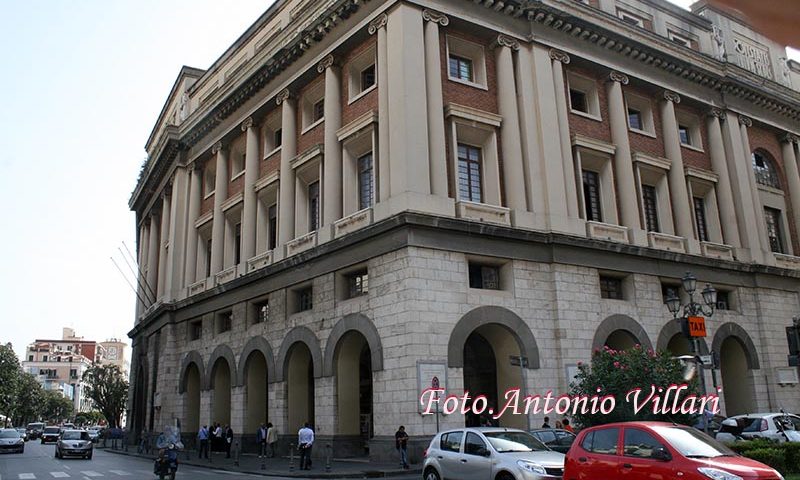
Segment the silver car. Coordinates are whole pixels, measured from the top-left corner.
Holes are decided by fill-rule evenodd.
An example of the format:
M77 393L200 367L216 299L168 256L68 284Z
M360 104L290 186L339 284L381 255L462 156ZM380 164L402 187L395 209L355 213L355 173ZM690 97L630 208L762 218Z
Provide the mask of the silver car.
M426 452L423 467L423 480L557 480L562 478L565 459L564 454L552 451L527 432L518 429L491 427L481 427L450 430L436 434Z
M800 416L786 413L752 413L754 414L737 415L724 420L715 438L719 441L730 443L740 439L748 440L763 438L781 443L786 442L800 442Z
M8 451L20 453L24 453L25 444L23 439L17 430L9 428L10 429L0 429L0 451Z
M55 454L55 458L64 458L68 456L80 456L88 459L92 459L93 453L93 444L87 431L81 430L65 430L60 436L56 445Z

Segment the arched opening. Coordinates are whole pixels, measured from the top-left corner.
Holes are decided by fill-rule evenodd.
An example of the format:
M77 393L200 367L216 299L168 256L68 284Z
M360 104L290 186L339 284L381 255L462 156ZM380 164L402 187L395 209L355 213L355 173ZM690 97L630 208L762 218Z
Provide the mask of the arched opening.
M749 374L750 368L745 347L737 337L729 336L722 341L720 352L720 358L723 392L725 403L725 415L730 416L752 412L756 410L754 389L751 376Z
M355 330L350 330L341 337L337 345L335 354L337 405L337 434L361 438L366 454L368 441L372 436L373 431L372 404L372 361L370 347L364 335Z
M290 347L287 357L286 377L287 387L287 422L288 432L297 432L305 422L314 423L314 381L312 356L308 346L301 342L296 342Z
M261 424L267 422L268 400L267 362L264 356L260 351L256 350L251 353L245 361L244 376L246 390L245 407L245 433L250 433L255 432Z
M464 389L469 392L472 398L482 395L486 396L488 407L497 413L504 402L499 393L504 392L511 388L525 388L519 365L512 365L510 357L519 357L521 349L516 337L504 326L497 324L487 324L474 329L467 338L463 350L464 368ZM498 419L499 425L504 427L527 428L526 416L507 413ZM489 415L480 416L470 413L465 418L465 426L478 426L489 421Z
M781 189L781 185L779 177L778 169L771 155L764 150L758 149L752 153L752 162L756 181L758 184L778 189Z
M682 334L676 334L672 336L667 344L667 350L674 356L692 355L692 349L689 340Z
M612 332L607 337L604 345L611 349L621 351L631 349L636 345L641 343L636 336L627 330L620 329Z
M230 367L226 359L221 357L213 365L211 374L213 397L212 422L219 423L223 426L230 425L231 403L231 372Z
M199 430L200 414L200 402L201 380L200 372L196 364L192 363L187 367L185 374L184 410L182 430L187 433L197 432Z

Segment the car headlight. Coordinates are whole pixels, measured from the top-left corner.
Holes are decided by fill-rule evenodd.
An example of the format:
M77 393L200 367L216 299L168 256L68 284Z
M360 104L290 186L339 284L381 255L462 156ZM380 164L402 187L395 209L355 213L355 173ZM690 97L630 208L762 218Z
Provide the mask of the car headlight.
M537 463L529 461L522 460L518 460L517 465L524 470L533 473L543 475L547 474L545 468L541 465Z
M741 477L720 469L707 467L701 467L697 470L707 477L714 480L743 480Z

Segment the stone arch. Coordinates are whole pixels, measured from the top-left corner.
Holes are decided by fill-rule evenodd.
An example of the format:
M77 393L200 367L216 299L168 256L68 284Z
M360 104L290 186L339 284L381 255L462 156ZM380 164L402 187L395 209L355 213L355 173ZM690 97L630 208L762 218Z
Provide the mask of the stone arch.
M526 323L515 313L505 308L496 306L482 306L474 309L463 316L457 323L451 332L448 347L448 367L455 368L464 368L463 352L467 339L474 330L481 326L489 324L496 324L506 328L516 340L519 346L521 355L528 359L527 369L540 369L539 352L535 337Z
M214 366L218 359L223 358L227 361L231 377L231 385L234 386L239 385L237 370L237 366L234 354L232 350L229 346L222 344L224 345L219 345L215 348L210 357L208 363L209 368L207 373L206 384L207 388L212 387Z
M286 377L287 363L287 359L290 349L294 344L299 342L305 344L309 350L312 358L314 377L318 378L322 377L323 370L322 365L323 359L319 341L315 334L309 328L302 326L298 326L289 331L282 342L275 365L277 365L275 372L275 382L283 381Z
M238 385L243 387L245 380L246 365L249 355L255 351L261 352L265 359L267 367L268 382L271 383L275 381L275 369L274 356L269 342L263 336L254 336L245 345L239 358L237 378L239 382Z
M615 314L608 317L600 323L595 333L592 345L593 350L602 348L611 334L619 330L627 332L637 339L640 345L646 349L653 349L652 344L644 328L635 320L627 315L619 314Z
M204 364L202 357L197 351L190 351L183 359L181 363L179 388L178 393L184 393L186 389L186 375L189 365L193 363L196 365L200 374L201 382L205 382L200 386L203 390L207 389L207 385Z
M324 376L332 376L334 373L334 358L337 346L342 337L349 331L356 331L362 334L368 343L371 354L371 366L373 372L383 370L383 358L382 345L379 333L371 320L366 316L360 313L353 313L345 316L337 322L331 331L325 346L324 367Z
M760 363L758 357L757 351L753 342L748 333L739 325L731 321L720 326L715 333L712 345L713 351L720 352L724 341L729 337L733 337L737 339L744 349L747 363L748 369L752 370L756 370L760 369Z
M657 339L656 350L659 351L667 350L670 340L677 334L683 334L680 322L680 319L674 319L663 326ZM700 355L707 355L709 352L708 344L705 338L700 338L699 343Z

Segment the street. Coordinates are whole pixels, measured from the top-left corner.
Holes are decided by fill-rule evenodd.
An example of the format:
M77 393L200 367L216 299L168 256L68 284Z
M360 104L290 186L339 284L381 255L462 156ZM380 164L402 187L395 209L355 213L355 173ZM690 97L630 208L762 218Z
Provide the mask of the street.
M43 445L37 440L27 442L24 454L0 454L0 480L31 480L61 478L70 479L93 480L97 478L126 479L152 479L157 477L152 473L152 461L142 458L112 453L96 448L92 460L76 459L54 459L55 446L51 444ZM183 464L178 471L178 478L196 479L260 478L283 479L291 478L274 476L266 477L259 475L202 468ZM392 477L398 480L409 480L418 478L417 475Z

